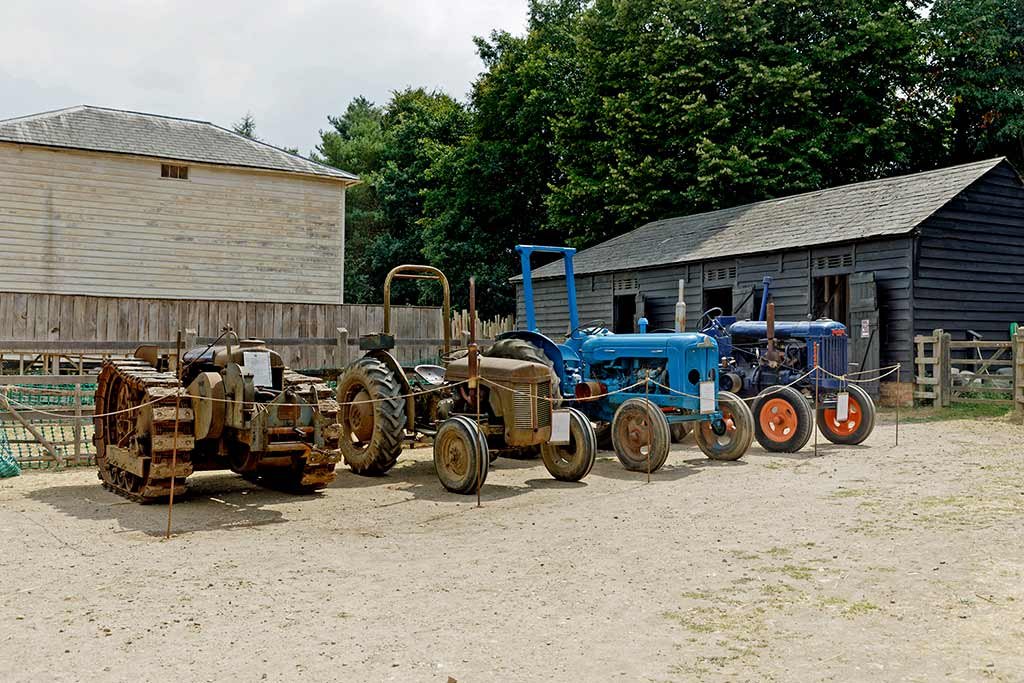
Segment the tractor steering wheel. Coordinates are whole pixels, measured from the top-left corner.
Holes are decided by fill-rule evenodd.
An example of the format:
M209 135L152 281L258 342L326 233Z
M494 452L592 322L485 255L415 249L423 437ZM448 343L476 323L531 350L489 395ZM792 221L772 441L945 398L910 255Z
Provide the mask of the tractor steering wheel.
M586 335L592 335L607 329L605 321L601 319L595 319L586 322L579 325L571 331L569 337L572 338L576 338L577 332Z
M717 317L723 314L723 309L719 307L712 307L704 312L698 322L697 329L702 331L711 325L720 331L725 331L723 326L717 321Z

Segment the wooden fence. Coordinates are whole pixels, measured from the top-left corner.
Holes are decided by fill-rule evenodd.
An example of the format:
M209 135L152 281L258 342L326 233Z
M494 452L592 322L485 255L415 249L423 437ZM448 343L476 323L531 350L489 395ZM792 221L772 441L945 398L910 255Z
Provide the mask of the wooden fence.
M915 399L930 401L936 406L947 407L955 403L990 403L1014 406L1024 412L1024 330L1019 330L1011 341L952 341L950 334L938 328L930 335L915 336Z
M237 302L233 301L142 299L0 292L0 365L13 363L23 374L25 363L52 368L54 363L73 364L82 356L123 355L132 351L143 340L171 349L178 329L194 329L200 340L216 338L227 323L241 336L263 339L281 352L286 364L299 370L338 367L337 337L339 329L347 330L348 345L354 350L361 335L382 331L384 307L376 305ZM392 332L398 341L397 356L404 363L426 362L436 357L443 335L440 308L431 307L392 306ZM511 317L478 323L477 335L483 340L515 328ZM468 328L468 314L464 311L452 321L453 340L461 340L463 330Z

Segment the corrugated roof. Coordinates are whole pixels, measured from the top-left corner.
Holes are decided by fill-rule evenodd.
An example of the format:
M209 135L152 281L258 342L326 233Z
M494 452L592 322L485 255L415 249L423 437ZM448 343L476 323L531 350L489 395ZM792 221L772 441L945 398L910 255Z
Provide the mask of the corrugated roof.
M0 141L95 151L129 154L176 160L288 172L357 182L359 176L312 161L265 143L250 139L209 122L83 105L60 110L0 121Z
M741 255L907 233L1004 160L999 158L920 173L842 186L705 213L656 221L577 253L574 260L574 271L579 274L637 269L737 256ZM534 278L564 277L563 260L559 260L534 271Z

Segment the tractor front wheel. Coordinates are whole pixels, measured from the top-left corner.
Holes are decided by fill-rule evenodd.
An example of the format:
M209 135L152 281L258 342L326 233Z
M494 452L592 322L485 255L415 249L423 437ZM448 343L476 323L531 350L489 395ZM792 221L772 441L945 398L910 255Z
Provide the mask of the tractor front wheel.
M465 416L455 416L442 423L435 436L433 448L434 465L439 480L448 491L460 494L470 494L476 491L478 486L482 486L488 474L490 460L486 438L475 422Z
M663 466L668 457L671 441L669 424L659 406L645 399L633 398L624 402L614 414L611 430L612 444L618 458L625 469L638 472L656 471Z
M813 430L813 414L811 406L800 392L791 387L781 386L771 386L762 391L753 403L752 411L755 418L755 435L759 444L767 451L791 453L799 451L811 437Z
M733 393L724 391L718 393L719 411L721 411L725 429L722 434L717 434L709 421L701 422L694 433L698 445L707 457L714 460L731 461L740 459L745 453L753 440L755 428L753 414L745 402Z
M848 387L849 397L847 420L839 420L836 406L823 406L818 409L818 425L823 436L832 443L844 445L857 445L866 440L873 430L876 413L875 406L870 396L859 386L850 383Z
M595 462L597 449L597 439L593 426L588 418L578 410L569 408L570 440L568 444L563 445L543 444L540 448L542 459L547 470L556 480L574 482L581 480L590 472Z

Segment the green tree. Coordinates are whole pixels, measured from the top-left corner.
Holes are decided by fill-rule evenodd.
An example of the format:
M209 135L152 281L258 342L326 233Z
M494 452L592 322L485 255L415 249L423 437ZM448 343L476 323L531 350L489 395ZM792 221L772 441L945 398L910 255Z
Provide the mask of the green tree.
M478 306L482 315L489 316L514 310L514 292L507 280L520 270L514 247L519 242L562 243L562 236L546 229L546 194L559 173L551 129L554 119L568 114L575 24L583 8L583 2L546 2L532 1L527 34L520 38L505 32L493 32L489 39L475 39L485 70L472 87L470 106L473 117L471 129L459 145L436 147L428 174L431 184L424 195L424 254L450 276L456 301L465 306L469 276L477 276Z
M380 302L382 281L389 270L397 264L423 261L422 219L424 195L433 186L428 174L432 160L444 150L459 143L468 130L469 116L464 106L444 93L409 88L395 93L385 107L379 108L364 98L356 98L341 117L329 117L332 128L322 132L316 155L317 160L359 174L364 184L350 190L347 196L346 299L360 303ZM394 287L393 300L397 303L429 302L433 292L430 288L405 282Z
M655 218L740 204L769 197L860 180L919 166L929 153L917 146L933 121L931 106L919 89L925 65L918 16L904 0L850 0L839 3L798 0L597 0L582 18L577 32L580 74L569 115L554 125L562 179L556 181L547 200L550 224L581 246L591 244Z
M929 23L933 54L933 74L935 86L950 108L949 152L954 163L985 157L1007 156L1017 164L1017 168L1024 169L1024 4L1017 0L938 0L931 9Z
M254 140L258 140L255 133L256 127L256 122L251 112L247 112L239 120L232 124L232 129L235 133Z

